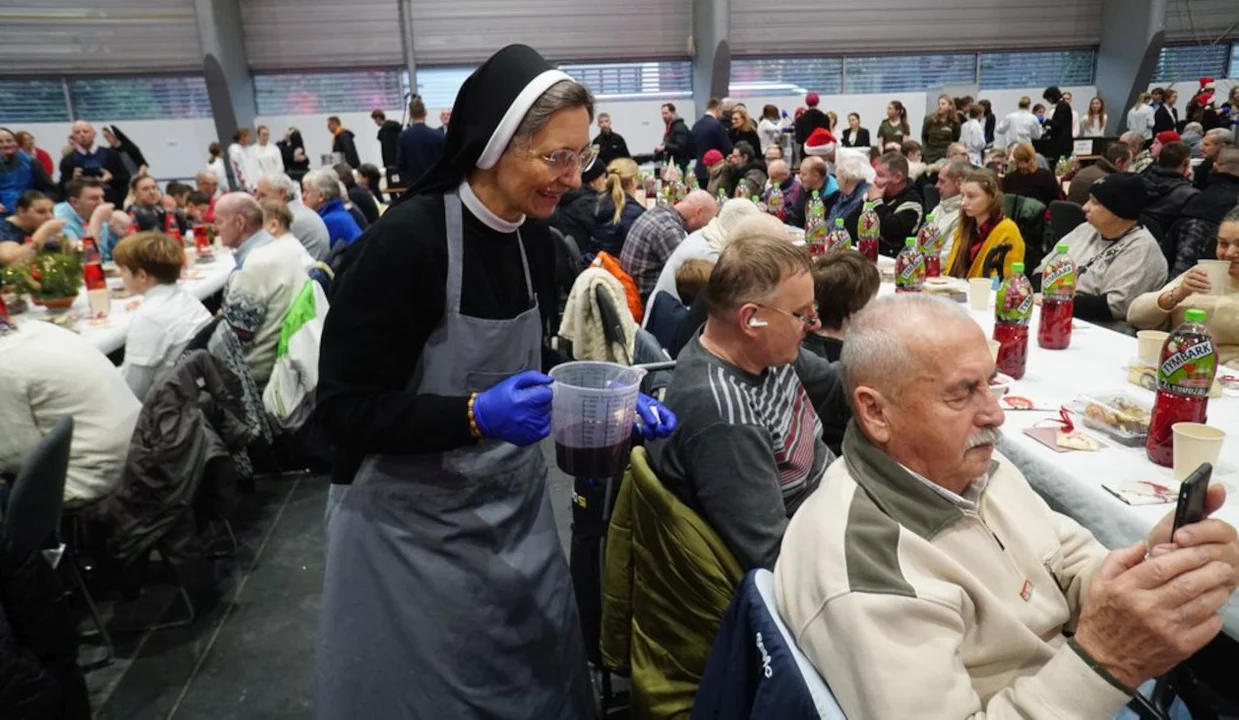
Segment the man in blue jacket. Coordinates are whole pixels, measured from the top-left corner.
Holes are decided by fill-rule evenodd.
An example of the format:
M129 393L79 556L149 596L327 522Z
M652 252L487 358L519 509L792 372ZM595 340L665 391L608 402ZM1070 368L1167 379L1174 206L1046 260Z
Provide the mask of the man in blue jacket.
M317 212L328 229L330 248L335 252L337 245L346 246L350 245L363 233L345 206L342 185L332 169L319 169L309 172L302 180L303 202L307 207Z
M702 188L708 184L709 178L708 171L703 161L704 154L713 149L719 151L725 158L732 152L732 143L728 134L719 119L721 112L721 102L716 98L711 98L707 105L705 113L694 125L692 129L693 142L696 155L696 163L695 172Z
M401 186L408 187L414 184L438 159L442 151L445 135L437 130L429 128L426 123L427 113L424 103L420 96L414 95L410 101L409 109L411 124L401 132L398 140L396 166L399 173Z

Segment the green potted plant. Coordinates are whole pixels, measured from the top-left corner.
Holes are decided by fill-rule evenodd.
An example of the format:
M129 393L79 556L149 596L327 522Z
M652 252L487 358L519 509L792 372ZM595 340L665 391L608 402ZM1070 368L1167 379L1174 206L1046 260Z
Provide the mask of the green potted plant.
M35 304L43 305L52 310L67 310L74 302L83 284L81 256L78 251L45 252L35 255L30 261L5 268L3 272L3 283L6 289L13 292L29 292Z

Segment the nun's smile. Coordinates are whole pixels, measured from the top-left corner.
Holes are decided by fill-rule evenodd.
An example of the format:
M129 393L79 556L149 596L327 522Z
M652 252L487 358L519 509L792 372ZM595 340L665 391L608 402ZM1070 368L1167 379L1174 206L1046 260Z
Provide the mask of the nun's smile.
M520 213L542 219L549 218L554 212L561 197L567 192L580 186L581 165L580 158L582 151L589 148L590 116L586 108L570 108L557 111L540 130L534 133L528 144L518 142L502 156L498 164L498 183L510 206Z

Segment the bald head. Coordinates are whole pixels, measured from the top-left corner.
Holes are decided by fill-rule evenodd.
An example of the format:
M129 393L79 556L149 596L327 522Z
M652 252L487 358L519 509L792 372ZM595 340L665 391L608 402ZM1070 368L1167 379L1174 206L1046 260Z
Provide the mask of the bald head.
M771 160L768 164L768 176L771 181L777 184L780 184L787 180L790 175L790 169L786 161L781 159Z
M889 398L897 398L905 384L927 371L934 372L935 353L930 350L942 344L944 338L969 337L986 346L985 337L976 322L956 303L930 296L901 294L877 298L854 316L848 326L841 361L846 391L851 401L858 387L871 387ZM948 354L955 349L947 347Z
M78 120L72 124L71 134L74 142L78 147L88 150L94 145L96 134L92 124L83 120Z
M257 200L246 193L234 192L223 195L216 203L214 212L217 234L225 246L233 248L239 247L243 242L263 228L263 211Z
M196 175L197 189L210 197L214 195L218 188L219 179L213 171L207 170L201 170Z
M759 237L784 239L790 241L790 237L784 224L775 216L763 213L755 216L746 217L737 224L729 236L729 243L733 244L740 239Z
M714 218L718 210L717 202L707 191L699 189L691 192L681 201L674 206L676 210L684 220L686 231L690 233L698 230L705 226L710 220Z
M822 190L825 185L827 167L826 163L821 157L813 156L808 156L802 160L800 167L800 179L805 188L810 191L815 190Z

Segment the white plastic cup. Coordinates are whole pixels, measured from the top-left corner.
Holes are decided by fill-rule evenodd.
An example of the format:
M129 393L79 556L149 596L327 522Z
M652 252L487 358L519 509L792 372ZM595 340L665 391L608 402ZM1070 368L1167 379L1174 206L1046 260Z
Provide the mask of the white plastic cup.
M996 362L1001 348L1001 342L990 338L987 342L993 360Z
M1142 330L1137 333L1138 347L1138 357L1141 363L1148 366L1156 367L1159 363L1161 350L1170 333L1156 330Z
M993 293L992 281L988 278L971 278L968 282L968 295L969 307L975 311L985 311L989 306L990 299Z
M1229 279L1229 271L1231 262L1226 260L1218 260L1199 260L1198 265L1204 267L1209 279L1210 287L1210 295L1215 296L1225 295L1227 291Z
M1226 434L1223 430L1200 423L1181 422L1172 425L1173 455L1173 470L1175 479L1180 482L1184 480L1203 463L1210 463L1216 465Z

